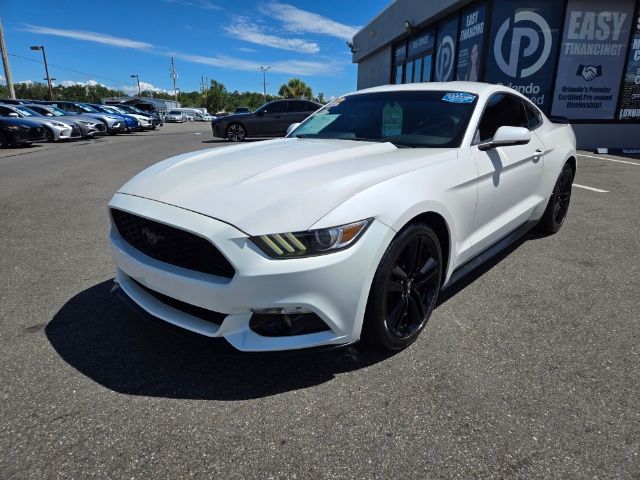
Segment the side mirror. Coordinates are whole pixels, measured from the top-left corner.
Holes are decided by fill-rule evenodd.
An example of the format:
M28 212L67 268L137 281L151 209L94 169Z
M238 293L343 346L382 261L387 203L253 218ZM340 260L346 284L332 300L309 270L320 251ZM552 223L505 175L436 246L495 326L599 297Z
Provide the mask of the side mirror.
M289 127L287 129L287 135L288 135L296 129L300 124L301 123L296 123L289 125Z
M9 112L7 116L13 118L19 118L19 115L18 114L14 112Z
M523 145L529 143L531 139L531 133L527 128L521 127L502 126L498 128L493 138L489 141L478 145L479 150L485 151L493 148L506 146L519 145Z

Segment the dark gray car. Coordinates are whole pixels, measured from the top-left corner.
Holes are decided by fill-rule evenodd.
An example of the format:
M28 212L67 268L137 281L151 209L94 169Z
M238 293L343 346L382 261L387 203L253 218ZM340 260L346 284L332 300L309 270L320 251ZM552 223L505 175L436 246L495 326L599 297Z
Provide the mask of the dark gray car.
M217 118L212 121L213 137L226 138L237 143L249 137L280 137L285 135L289 125L301 122L315 111L323 106L313 101L303 100L278 100L267 103L254 112L231 115Z

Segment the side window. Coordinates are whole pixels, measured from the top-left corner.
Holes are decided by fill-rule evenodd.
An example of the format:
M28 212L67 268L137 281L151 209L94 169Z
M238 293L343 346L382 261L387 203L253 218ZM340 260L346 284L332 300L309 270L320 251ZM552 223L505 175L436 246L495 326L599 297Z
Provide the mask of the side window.
M285 109L285 102L281 101L279 102L274 102L266 106L263 110L265 114L280 114L284 113Z
M0 115L3 116L7 116L13 110L11 110L6 107L0 106Z
M494 94L489 100L479 124L476 139L481 142L489 140L494 136L499 127L503 126L528 127L528 120L521 100L513 96L505 94Z
M313 112L319 109L320 107L314 103L310 102L306 102L305 101L306 105L305 111L309 112Z
M542 119L540 114L536 108L535 108L526 101L523 101L524 108L526 112L528 120L528 124L527 127L529 130L533 130L538 127L542 124Z
M287 102L288 107L286 111L293 113L306 111L306 102L297 100L292 100Z

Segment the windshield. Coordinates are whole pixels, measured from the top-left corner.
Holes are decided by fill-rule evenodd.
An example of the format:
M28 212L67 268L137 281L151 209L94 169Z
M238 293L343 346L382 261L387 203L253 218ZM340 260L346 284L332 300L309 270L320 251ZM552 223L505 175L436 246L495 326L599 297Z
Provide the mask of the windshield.
M27 107L21 106L15 106L14 108L20 112L25 116L27 117L32 116L42 116L39 113Z
M86 105L79 105L79 106L84 112L91 113L101 113L99 111L95 109Z
M461 92L431 91L392 91L351 95L337 99L307 119L292 133L291 137L354 140L380 142L390 142L398 146L429 148L447 148L459 146L476 103L477 95Z
M180 115L183 113L179 111L170 111L169 114L172 115Z
M57 116L68 116L69 114L63 110L57 107L48 107L45 109Z
M105 107L110 111L118 113L127 113L126 111L120 108L113 106L109 106L111 107Z

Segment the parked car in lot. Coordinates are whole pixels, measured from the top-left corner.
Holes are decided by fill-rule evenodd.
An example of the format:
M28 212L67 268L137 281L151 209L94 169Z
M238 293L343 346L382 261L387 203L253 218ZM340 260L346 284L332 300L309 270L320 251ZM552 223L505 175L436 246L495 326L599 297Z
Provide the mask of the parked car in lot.
M576 143L571 125L553 123L524 96L508 87L470 82L430 83L375 87L340 97L292 129L287 138L184 154L149 167L118 190L110 202L110 245L117 269L117 292L142 312L203 335L223 338L242 351L272 351L344 345L362 338L384 349L397 350L410 345L425 327L441 291L536 226L547 234L559 231L567 215L576 168Z
M98 112L115 116L123 120L127 132L138 131L142 129L140 122L133 116L127 114L123 114L118 112L114 109L108 106L99 104L84 104L84 105L94 109Z
M32 121L28 119L22 118L0 117L0 148L30 144L36 142L46 142L45 128L41 123Z
M124 111L127 113L144 116L148 117L151 121L154 127L159 127L163 125L163 120L161 116L158 112L143 111L131 105L125 104L120 104L116 105L113 105Z
M95 109L79 102L63 101L51 101L45 103L47 104L56 106L69 113L86 115L99 120L105 124L108 134L113 135L126 132L127 127L121 117L110 114L101 113Z
M188 117L184 112L176 110L171 110L165 114L164 119L165 123L183 123L188 121Z
M52 142L56 141L76 139L81 138L82 134L80 127L76 122L65 119L54 119L44 116L33 110L23 105L10 105L0 104L0 116L19 118L26 118L39 123L45 127L45 134L47 141Z
M117 114L126 115L132 117L137 120L142 130L150 130L155 129L155 125L150 117L146 115L142 115L135 113L131 113L115 105L103 105L102 107L106 110Z
M250 137L272 137L285 136L288 125L300 122L317 110L323 105L314 102L305 100L278 100L266 103L253 113L240 113L217 118L212 121L213 136L238 142Z
M107 133L105 124L101 121L92 117L84 115L77 115L68 113L61 109L52 105L42 104L25 104L25 106L38 113L44 116L60 118L61 121L66 120L75 121L80 128L83 137L88 138L98 135L102 135Z

